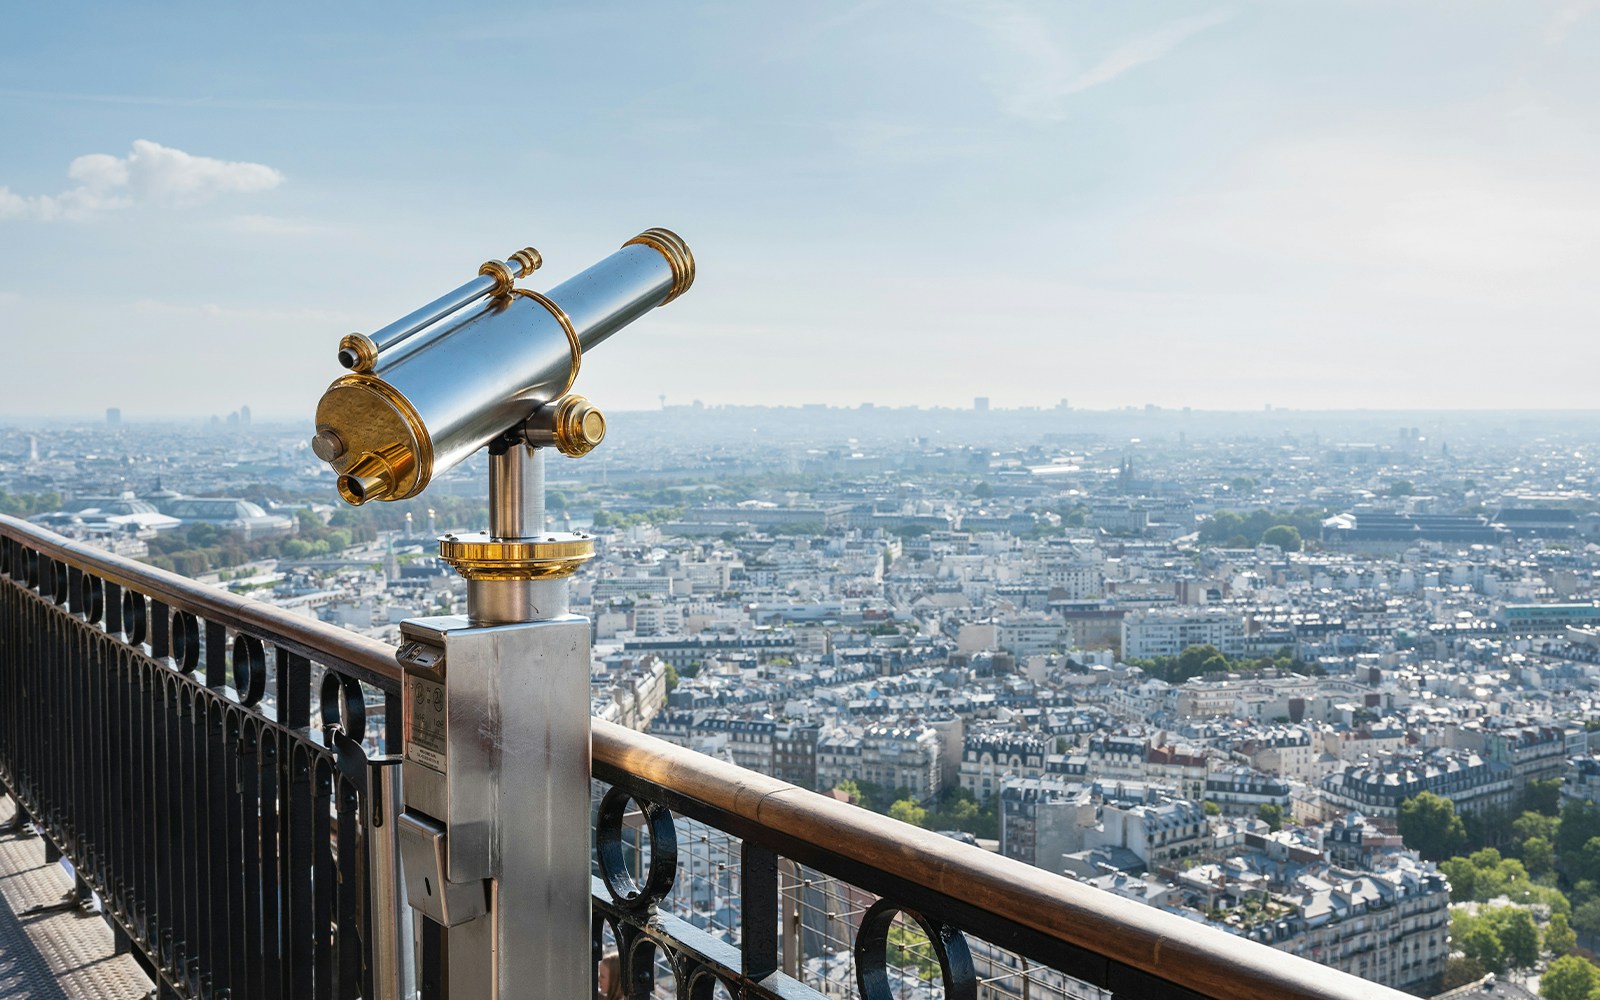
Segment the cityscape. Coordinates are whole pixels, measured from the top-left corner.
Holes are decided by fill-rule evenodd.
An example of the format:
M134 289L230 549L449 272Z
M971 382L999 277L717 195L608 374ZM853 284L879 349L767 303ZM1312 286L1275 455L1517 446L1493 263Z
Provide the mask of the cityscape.
M1600 445L1590 414L1162 409L1005 408L982 398L951 408L677 405L612 415L608 440L586 460L549 459L546 526L593 536L598 554L571 582L571 608L592 621L592 715L1135 901L1417 995L1587 997L1600 975L1600 761L1600 605ZM469 459L413 501L345 507L303 427L254 421L248 405L206 421L13 421L0 426L0 509L78 541L395 645L404 619L464 611L466 584L437 558L437 536L486 524L485 455ZM801 979L826 995L855 995L848 960L850 892L805 881ZM702 834L669 905L681 919L737 942L741 920L725 875L738 850ZM996 950L982 950L987 997L1106 995L1066 977L1016 971Z

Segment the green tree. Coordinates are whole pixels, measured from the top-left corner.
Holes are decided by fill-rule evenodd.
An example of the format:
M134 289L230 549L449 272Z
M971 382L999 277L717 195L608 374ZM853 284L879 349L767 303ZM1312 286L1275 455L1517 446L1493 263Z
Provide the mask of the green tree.
M1600 983L1600 970L1584 958L1569 955L1558 958L1552 962L1541 979L1540 994L1548 1000L1589 1000L1591 994Z
M1571 918L1571 926L1587 934L1600 934L1600 899L1591 899L1574 908Z
M889 808L888 815L893 818L917 827L925 827L927 816L927 810L919 805L915 800L907 798L895 801Z
M1562 783L1560 779L1553 778L1530 781L1522 796L1520 806L1525 812L1533 812L1548 817L1556 817L1560 809L1560 794Z
M1262 537L1263 544L1277 546L1285 553L1302 551L1302 538L1298 529L1289 525L1275 525L1265 531Z
M1405 843L1429 860L1440 861L1453 855L1466 841L1465 828L1450 799L1425 791L1412 798L1404 800L1400 806L1397 827Z
M1538 929L1530 912L1520 907L1503 907L1491 912L1491 920L1503 950L1507 966L1514 969L1527 969L1537 965L1540 953L1540 941Z
M1570 855L1565 859L1566 875L1575 881L1591 881L1600 883L1600 836L1589 838L1580 850Z
M1534 838L1541 838L1553 844L1557 834L1559 819L1553 815L1545 815L1538 812L1524 811L1512 824L1512 843L1520 844Z
M215 544L221 533L216 526L208 523L201 522L193 525L186 531L186 537L192 547L197 548L203 548Z
M1505 952L1497 933L1487 920L1478 918L1466 920L1456 945L1466 956L1478 962L1488 971L1500 974L1505 972ZM1454 920L1452 926L1452 939L1456 938Z
M1258 810L1258 818L1267 823L1272 831L1281 830L1283 819L1282 807L1274 803L1268 803L1260 806Z
M1576 947L1576 936L1564 914L1556 913L1552 914L1543 934L1543 948L1555 956L1565 955Z
M677 671L673 665L667 664L665 668L665 685L668 693L671 693L680 684L680 679Z
M1477 870L1468 859L1461 857L1451 857L1439 863L1439 868L1445 875L1451 887L1451 902L1467 902L1476 899Z
M1414 484L1411 481L1403 479L1397 479L1391 481L1388 485L1388 495L1392 497L1402 497L1414 495L1415 490Z
M1247 476L1239 475L1230 480L1229 487L1231 492L1240 493L1249 493L1254 491L1256 484L1254 480Z
M1217 816L1221 814L1221 808L1216 802L1208 800L1203 802L1203 811L1206 816Z
M1223 669L1226 669L1226 657L1212 644L1200 644L1186 647L1180 653L1177 660L1178 679L1186 679L1200 676L1206 672L1206 663L1215 662L1217 657L1222 657Z
M857 782L852 779L845 779L835 785L833 790L844 794L850 803L860 805L864 804L862 792Z
M1563 865L1568 868L1567 877L1574 882L1580 878L1572 873L1579 852L1590 839L1600 835L1600 806L1585 799L1572 799L1563 804L1554 839L1556 852Z
M1522 860L1529 873L1536 877L1551 871L1554 866L1555 857L1553 845L1544 837L1532 837L1522 843Z

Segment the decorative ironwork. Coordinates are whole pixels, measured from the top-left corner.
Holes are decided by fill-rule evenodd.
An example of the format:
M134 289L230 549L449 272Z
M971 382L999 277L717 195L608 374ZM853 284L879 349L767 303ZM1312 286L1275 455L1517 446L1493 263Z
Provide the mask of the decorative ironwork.
M351 998L371 995L371 915L362 891L368 884L368 754L387 747L387 733L376 734L366 747L369 696L379 699L383 724L398 716L399 681L389 648L69 541L10 518L0 518L0 781L53 851L66 856L163 995L206 997Z
M889 997L895 976L919 977L949 1000L1019 996L1270 1000L1402 1000L1405 994L781 782L596 719L593 734L595 779L607 786L596 812L597 871L594 880L592 946L598 963L608 935L615 942L628 997L660 995L657 968L674 978L678 997L708 997L720 982L730 996L798 1000L828 995L808 984L799 960L819 956L799 944L810 875L838 886L826 915L853 961L855 984L864 1000ZM686 827L717 832L727 840L726 855L696 860L706 868L734 867L722 884L737 901L738 930L712 931L674 912L686 861L682 853ZM630 847L643 882L626 868ZM907 952L915 952L914 969L904 967Z

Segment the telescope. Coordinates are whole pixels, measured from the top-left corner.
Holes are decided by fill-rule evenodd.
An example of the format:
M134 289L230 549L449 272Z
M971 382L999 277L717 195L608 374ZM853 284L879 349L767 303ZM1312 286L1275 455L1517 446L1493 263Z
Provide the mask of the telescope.
M686 244L668 229L649 229L625 243L618 251L544 294L513 285L539 267L543 258L533 247L482 265L477 278L372 334L349 334L341 341L337 359L350 371L328 387L317 408L313 451L338 473L338 493L350 504L415 497L435 478L570 392L586 352L641 316L683 294L694 280L694 260ZM604 417L579 396L559 414L551 409L531 432L567 455L582 454L596 445L604 432Z
M438 554L467 580L467 614L405 619L395 659L403 672L401 718L385 720L400 737L400 811L392 826L404 892L379 939L397 940L415 910L423 947L394 949L393 973L377 997L409 996L408 954L416 957L416 981L440 984L453 1000L486 1000L508 996L581 996L592 992L589 833L590 763L590 622L568 609L568 577L596 551L589 534L544 530L544 453L551 448L579 457L601 443L607 424L598 408L572 391L587 351L691 287L696 267L686 243L667 229L648 229L593 266L544 293L516 286L542 264L532 247L483 263L474 279L374 332L348 334L339 343L338 361L347 371L328 387L317 406L312 450L337 473L338 494L351 505L411 498L482 447L489 450L489 530L444 534Z

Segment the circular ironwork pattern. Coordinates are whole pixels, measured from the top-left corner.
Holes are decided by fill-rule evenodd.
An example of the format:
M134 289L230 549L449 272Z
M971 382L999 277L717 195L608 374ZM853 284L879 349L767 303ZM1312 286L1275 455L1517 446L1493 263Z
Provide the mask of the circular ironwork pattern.
M101 579L88 573L82 573L79 579L78 593L76 597L77 609L83 614L86 621L92 624L100 623L104 614L104 586Z
M21 553L21 575L28 589L37 589L40 581L40 556L34 549L22 548Z
M246 706L254 706L262 699L265 690L266 664L264 646L260 640L246 634L238 634L235 639L232 652L232 667L234 687L239 701Z
M923 931L939 963L946 1000L976 1000L976 974L969 947L962 931L915 911L898 906L885 899L879 899L864 915L855 941L854 954L861 1000L889 1000L894 994L889 982L887 956L890 930L897 914L902 914L914 921Z
M716 1000L716 988L719 984L723 986L727 996L734 996L737 992L736 988L728 983L707 964L685 955L680 968L675 969L682 985L678 994L691 1000Z
M195 615L186 611L178 610L172 615L170 641L172 658L177 669L184 674L192 673L198 664L200 649L199 630L198 621Z
M643 801L638 802L650 840L651 856L643 887L627 869L622 836L627 802L632 798L626 791L613 787L603 796L596 823L596 849L602 877L610 894L619 905L636 910L652 908L671 891L677 872L677 842L675 825L670 811L663 806Z
M69 577L68 568L65 563L52 559L46 559L47 569L45 576L47 596L53 603L59 606L67 605L69 594Z
M365 696L357 679L339 675L330 670L324 673L319 695L319 705L323 728L326 733L338 727L347 737L359 742L366 736L366 711Z
M136 646L145 643L147 632L147 602L143 595L131 590L123 590L121 602L121 627L129 643Z

